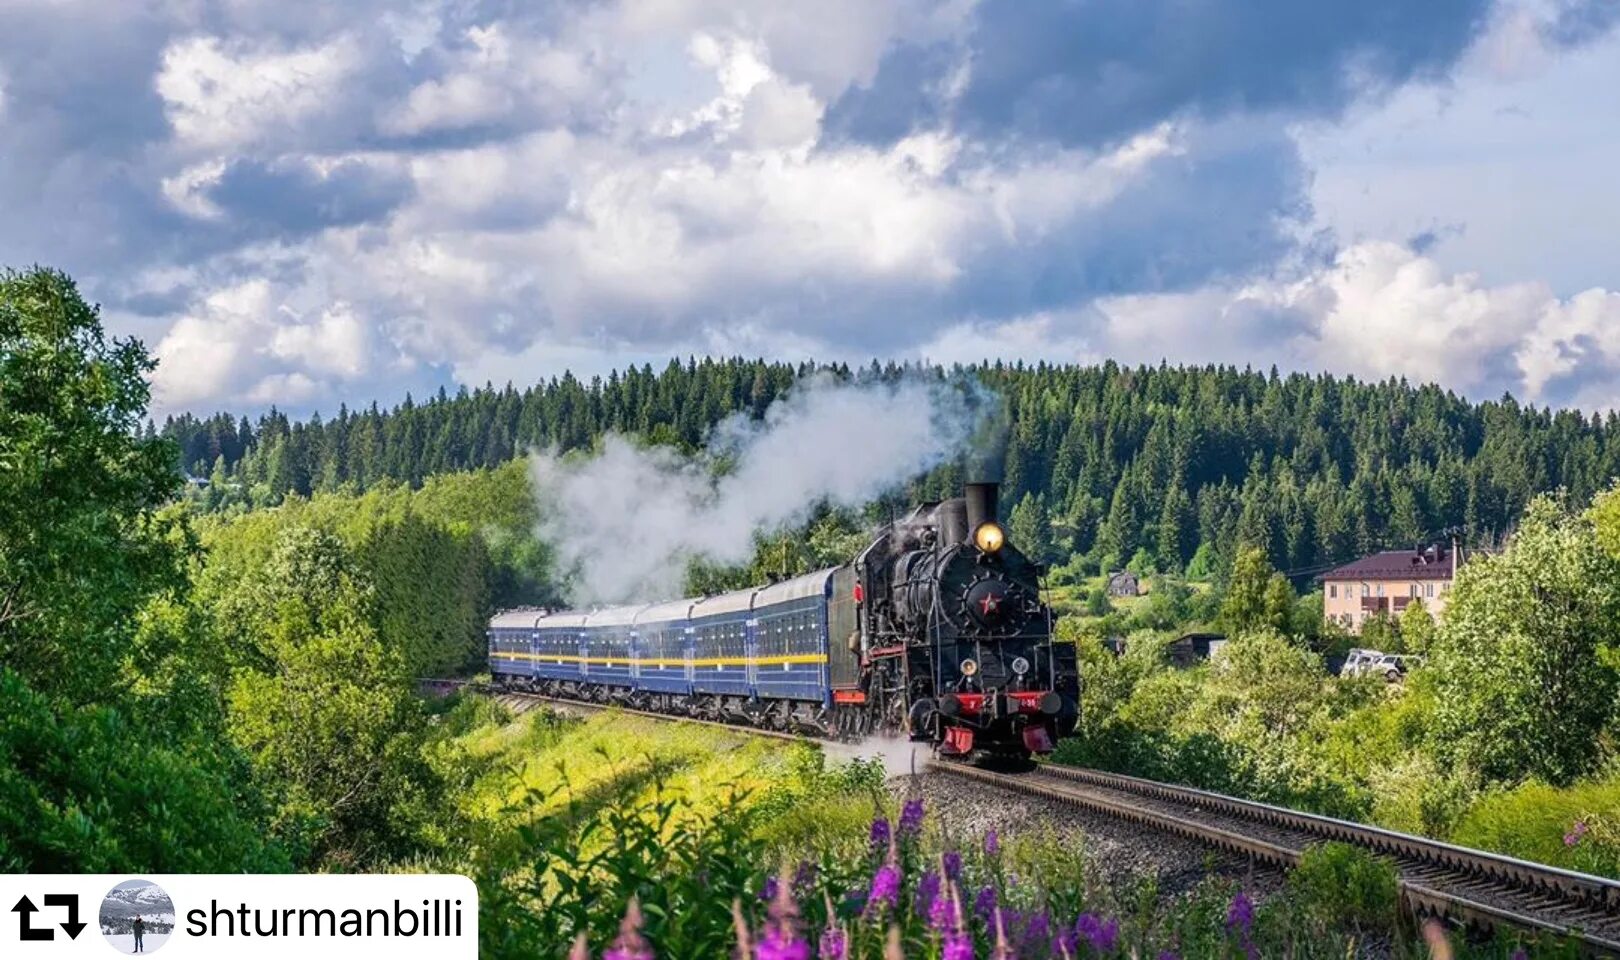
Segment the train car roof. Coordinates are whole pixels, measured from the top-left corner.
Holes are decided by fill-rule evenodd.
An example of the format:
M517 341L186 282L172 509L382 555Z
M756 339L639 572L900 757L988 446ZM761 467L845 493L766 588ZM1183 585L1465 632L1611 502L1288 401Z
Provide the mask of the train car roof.
M802 598L826 595L829 580L838 567L831 567L808 574L782 581L760 589L755 593L753 605L755 609L765 606Z
M668 601L641 608L633 622L639 625L687 620L694 600L690 598L683 598L678 600Z
M745 590L726 593L700 599L693 603L690 618L694 620L705 617L751 611L756 590L750 588Z
M498 612L492 617L489 623L490 629L531 629L535 627L538 620L546 616L545 610L537 608L520 608Z
M638 615L649 606L645 604L610 607L593 611L587 615L585 625L591 627L629 625L637 621Z
M588 614L582 611L568 610L570 611L558 611L540 619L535 625L538 629L576 628L584 626L587 620Z

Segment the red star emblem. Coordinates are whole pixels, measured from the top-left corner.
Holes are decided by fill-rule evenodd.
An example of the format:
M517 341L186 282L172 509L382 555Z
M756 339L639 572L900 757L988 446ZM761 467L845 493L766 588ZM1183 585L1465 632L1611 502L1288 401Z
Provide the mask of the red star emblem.
M999 604L999 597L992 593L988 593L981 600L981 606L982 612L986 615L990 614L998 608Z

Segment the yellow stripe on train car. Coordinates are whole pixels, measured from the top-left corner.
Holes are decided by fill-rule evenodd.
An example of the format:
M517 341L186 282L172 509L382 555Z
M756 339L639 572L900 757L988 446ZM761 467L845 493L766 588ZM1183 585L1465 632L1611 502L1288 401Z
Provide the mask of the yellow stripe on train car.
M642 659L607 657L583 657L575 655L554 655L511 652L494 654L495 658L513 659L555 663L583 664L589 666L628 666L637 665L661 669L672 668L684 668L689 663L684 659ZM691 661L691 666L702 667L733 666L779 666L793 664L826 664L827 656L823 654L800 654L752 659L744 657L724 658L699 658Z

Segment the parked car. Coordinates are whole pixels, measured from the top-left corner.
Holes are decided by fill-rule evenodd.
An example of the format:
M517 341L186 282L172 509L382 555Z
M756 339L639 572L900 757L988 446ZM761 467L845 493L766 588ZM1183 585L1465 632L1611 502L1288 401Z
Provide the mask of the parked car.
M1400 682L1413 666L1420 665L1423 658L1415 655L1391 654L1380 651L1357 648L1350 651L1341 672L1341 676L1381 676L1389 682Z

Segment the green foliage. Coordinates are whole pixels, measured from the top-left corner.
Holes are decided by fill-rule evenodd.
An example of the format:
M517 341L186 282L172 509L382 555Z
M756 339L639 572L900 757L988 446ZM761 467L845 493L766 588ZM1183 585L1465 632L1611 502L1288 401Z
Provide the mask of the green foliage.
M286 856L263 839L261 808L246 775L230 751L197 736L181 739L157 736L127 710L108 706L62 707L29 688L21 676L0 667L0 871L42 873L275 871L287 868Z
M1456 842L1501 851L1521 858L1620 879L1620 780L1620 776L1613 776L1563 789L1533 781L1485 797L1463 816L1452 837Z
M309 500L293 497L279 509L207 521L200 528L210 558L198 588L207 602L245 580L262 576L278 538L288 529L310 527L338 536L376 593L377 626L383 645L403 656L406 669L414 675L440 675L461 671L483 659L483 628L495 606L553 601L549 556L533 535L533 501L523 463L512 463L498 470L434 477L418 491L384 483L362 495L318 494Z
M139 342L105 338L98 315L64 274L38 268L25 273L0 272L0 664L20 673L33 688L81 703L99 702L131 679L122 669L131 643L135 614L151 596L182 590L189 543L179 514L161 510L180 486L171 442L142 438L137 430L149 393L144 377L154 366Z
M165 506L179 485L171 443L138 433L152 363L139 343L105 338L96 310L81 299L70 279L48 270L0 274L0 869L42 872L228 871L278 868L286 856L263 839L265 811L238 755L218 736L224 722L218 692L226 668L223 649L185 601L188 571L197 551L183 511Z
M1124 367L1108 363L1092 367L990 364L965 370L1006 399L1008 442L1004 504L1010 517L1029 494L1042 501L1052 527L1053 560L1080 554L1115 570L1145 547L1163 572L1187 567L1189 580L1220 579L1229 571L1240 544L1260 547L1280 569L1310 568L1461 525L1472 542L1505 532L1537 491L1563 486L1582 503L1620 474L1620 421L1522 407L1510 400L1471 404L1436 387L1390 382L1367 384L1325 376L1278 376L1226 367ZM407 401L390 410L339 410L335 417L294 422L275 410L252 422L225 414L175 417L162 428L181 445L180 462L200 477L221 461L227 482L195 495L218 510L343 489L363 491L386 480L414 486L437 474L495 468L531 449L587 450L608 430L692 450L726 416L758 417L781 393L811 374L858 381L942 375L937 368L790 365L733 359L690 361L627 369L588 383L567 375L525 388L491 387ZM959 490L962 465L948 464L911 485L894 502L941 498Z
M1230 634L1253 630L1288 631L1292 625L1295 597L1287 580L1273 570L1264 550L1259 547L1243 547L1233 562L1218 620L1222 628Z
M402 657L378 639L375 589L355 567L337 537L309 528L293 527L280 534L269 561L219 598L218 615L244 652L229 691L230 736L251 759L260 781L277 802L276 827L289 844L325 865L363 866L412 852L424 839L416 834L420 810L432 810L441 786L423 759L424 725Z
M1337 842L1330 842L1308 848L1288 878L1288 891L1298 904L1301 912L1309 921L1328 928L1341 925L1367 933L1389 930L1395 926L1398 906L1398 887L1396 871L1391 863L1360 848Z
M1475 558L1459 572L1441 628L1431 644L1438 693L1433 731L1436 755L1479 770L1489 782L1510 783L1533 776L1561 786L1592 770L1601 757L1601 733L1614 716L1614 700L1620 681L1612 655L1620 641L1620 562L1600 548L1590 519L1567 513L1558 502L1545 497L1532 504L1518 533L1501 554Z
M1053 556L1053 530L1043 495L1027 491L1014 507L1008 519L1008 527L1013 543L1028 556L1038 562L1048 562Z
M1403 648L1406 652L1414 654L1426 654L1432 645L1436 630L1435 620L1424 605L1421 600L1413 600L1401 613L1399 619L1399 633Z

